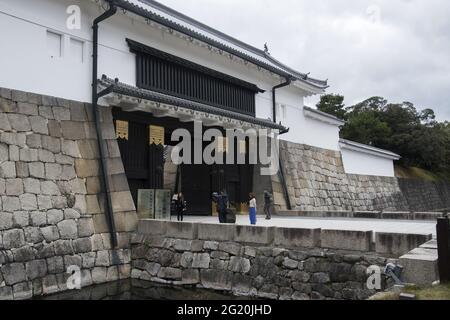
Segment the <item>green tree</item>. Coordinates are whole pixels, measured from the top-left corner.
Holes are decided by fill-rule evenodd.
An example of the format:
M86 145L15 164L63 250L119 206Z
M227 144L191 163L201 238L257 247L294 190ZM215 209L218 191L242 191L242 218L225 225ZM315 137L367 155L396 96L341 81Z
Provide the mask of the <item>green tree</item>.
M335 94L327 94L321 96L320 101L316 106L318 110L335 116L341 119L344 119L346 113L344 101L344 96Z
M391 130L388 125L380 119L379 112L374 110L369 110L362 112L354 112L350 113L346 116L347 120L341 131L341 135L343 138L368 145L379 146L383 145L385 141L391 134Z
M346 109L345 117L347 121L341 132L343 138L385 149L398 153L402 156L400 163L407 166L416 166L437 173L442 173L450 177L450 126L448 122L438 123L433 109L425 109L419 112L411 102L405 102L398 104L394 104L381 97L372 97Z

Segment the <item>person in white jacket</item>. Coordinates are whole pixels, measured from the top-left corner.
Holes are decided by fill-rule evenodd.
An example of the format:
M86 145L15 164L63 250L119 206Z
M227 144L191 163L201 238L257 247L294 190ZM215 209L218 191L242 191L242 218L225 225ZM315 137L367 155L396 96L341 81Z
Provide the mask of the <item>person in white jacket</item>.
M249 198L250 196L249 207L249 213L250 221L251 225L256 225L257 219L256 217L257 213L257 205L255 195L252 193L250 193Z

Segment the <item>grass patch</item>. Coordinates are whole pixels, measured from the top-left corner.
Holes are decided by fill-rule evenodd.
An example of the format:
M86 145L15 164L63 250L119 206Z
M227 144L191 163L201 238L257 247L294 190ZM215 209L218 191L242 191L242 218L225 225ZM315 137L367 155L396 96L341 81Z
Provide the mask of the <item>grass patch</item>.
M450 284L445 285L441 285L432 287L407 287L401 292L415 295L417 300L434 300L432 301L441 300L450 300ZM383 293L379 293L371 298L370 300L379 300L392 301L399 300L400 293L396 292L385 292Z
M417 179L429 181L434 182L442 180L442 177L429 171L420 168L414 167L404 167L396 165L395 168L395 172L396 176L400 178L413 179Z
M448 285L442 285L431 287L424 288L416 287L409 287L405 288L404 292L406 293L415 294L417 298L417 300L450 300L450 284L446 284Z

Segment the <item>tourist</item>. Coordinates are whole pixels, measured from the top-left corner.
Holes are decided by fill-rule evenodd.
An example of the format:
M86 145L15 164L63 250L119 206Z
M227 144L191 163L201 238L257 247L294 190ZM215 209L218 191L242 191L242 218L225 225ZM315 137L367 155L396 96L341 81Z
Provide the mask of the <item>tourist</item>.
M249 196L250 198L249 207L249 211L250 221L251 225L256 225L257 220L256 222L257 207L255 195L252 193L251 192Z
M264 208L264 212L266 215L266 220L271 220L271 206L272 202L271 195L268 191L264 191L264 204L265 202Z
M228 200L229 202L227 193L224 189L220 194L218 193L213 193L213 201L216 203L219 220L220 223L227 223L227 218Z
M183 222L184 218L184 213L187 209L187 208L183 193L180 192L177 197L176 203L177 219L180 223L180 221Z

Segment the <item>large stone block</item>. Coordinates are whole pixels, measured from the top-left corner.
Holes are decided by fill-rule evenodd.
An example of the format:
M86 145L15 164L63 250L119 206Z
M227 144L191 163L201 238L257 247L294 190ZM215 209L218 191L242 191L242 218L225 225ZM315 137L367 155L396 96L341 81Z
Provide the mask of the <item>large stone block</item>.
M167 222L166 225L166 236L169 238L176 238L183 239L194 240L198 238L198 224L192 223L169 222Z
M39 180L31 178L29 178L23 180L24 188L24 190L26 193L37 194L35 195L40 194L41 191L40 182Z
M55 225L62 221L64 219L64 215L62 210L54 209L52 210L47 211L47 223L50 225Z
M371 245L373 237L372 231L354 231L332 230L322 230L321 235L321 246L324 248L345 250L364 251L366 252L371 251Z
M56 196L61 194L59 188L57 184L51 181L42 181L41 184L41 191L43 195L47 195Z
M9 249L20 248L24 246L26 244L25 237L23 230L19 229L11 229L13 230L8 230L3 232L3 248L9 250Z
M24 102L18 102L17 105L18 109L18 113L21 114L34 116L38 115L38 109L36 104Z
M57 224L60 234L62 239L77 239L78 235L78 228L77 224L75 220L65 220Z
M74 121L85 121L89 118L87 118L86 110L84 104L84 103L74 101L70 101L69 106L71 116L71 120Z
M60 237L58 229L56 226L49 226L45 227L42 227L41 230L42 234L44 238L47 242L52 242L58 240L59 240Z
M18 132L26 132L31 131L31 126L28 118L26 115L18 114L8 114L9 123L10 123L12 129L17 131Z
M44 277L47 273L47 265L46 260L36 260L28 262L25 265L26 269L26 273L29 280L33 280L35 279Z
M49 135L53 137L61 138L62 136L61 126L59 121L53 120L49 120L47 125L48 127Z
M31 177L35 178L44 179L45 177L45 167L43 163L41 162L33 162L28 164L29 168L29 173Z
M45 295L49 295L58 292L59 290L56 276L52 274L53 275L48 275L42 279L42 293Z
M236 225L226 224L198 224L198 239L201 240L224 241L233 241L235 237L236 229Z
M10 212L14 212L20 210L20 201L18 197L14 197L2 196L2 199L3 211Z
M23 194L23 184L22 179L7 179L6 182L6 195L11 196L18 196L22 194Z
M421 286L429 286L435 281L439 280L438 259L437 251L435 249L417 248L405 255L400 258L399 263L403 268L402 275L402 279L405 283L409 283L414 284Z
M249 226L237 225L236 228L235 239L233 239L237 242L244 243L258 244L263 245L268 245L272 243L274 239L275 233L275 228L271 227L261 227Z
M19 196L19 198L21 205L21 209L24 210L28 211L33 210L37 210L38 208L36 195L34 194L23 194Z
M165 236L166 234L167 226L167 222L166 221L156 220L140 220L138 223L138 233L146 235L155 236Z
M89 139L91 140L82 140L78 141L77 145L77 149L78 149L82 159L98 159L99 157L98 143L97 140ZM115 174L111 172L110 172L110 174Z
M52 163L45 163L45 173L46 179L51 180L57 180L61 178L62 172L62 167L60 164Z
M5 162L0 163L0 178L16 178L16 167L14 162L7 161Z
M56 154L60 153L61 149L61 142L60 138L46 136L45 135L41 137L42 141L42 146L43 148Z
M0 144L0 161L8 161L9 159L9 149L8 145L1 143Z
M90 218L84 218L78 220L78 232L80 237L89 237L93 235L95 230L94 229L94 224L92 219Z
M16 174L18 178L25 178L29 177L29 171L28 164L25 162L16 162Z
M135 206L134 201L129 191L125 191L121 192L115 192L111 193L111 198L114 212L118 212L134 211L136 210Z
M0 215L0 231L10 229L13 225L13 214L11 213L2 212Z
M128 211L130 212L125 212L115 213L114 215L114 219L116 227L117 232L129 232L136 231L138 222L138 217L135 211Z
M62 133L64 139L73 140L81 140L86 138L86 134L84 128L84 123L82 122L70 121L61 121L61 125Z
M0 269L4 279L5 283L10 286L21 282L26 281L26 274L25 267L23 263L12 263L10 264L2 265Z
M79 178L83 178L96 177L100 175L100 171L99 162L96 160L94 160L76 159L75 162L75 169Z
M391 255L397 257L403 255L416 248L417 248L432 239L432 235L416 234L406 234L384 233L376 233L376 252L382 254Z
M221 270L200 270L200 277L202 286L206 289L230 291L232 287L233 273Z
M29 120L31 125L32 131L35 133L47 135L49 134L49 131L47 125L48 120L42 117L38 116L31 116Z
M0 111L5 113L16 112L18 111L17 104L15 101L12 101L9 99L0 98Z
M414 214L410 212L383 212L382 211L381 218L384 219L403 220L414 220Z
M290 248L301 247L310 248L319 247L320 243L321 229L308 229L286 228L275 228L275 234L274 241L275 245Z
M94 267L92 271L92 280L94 284L98 284L105 283L107 278L107 268L105 267Z

